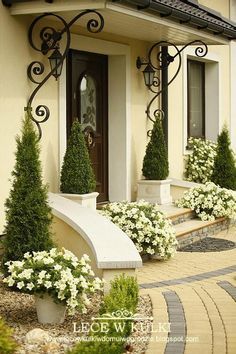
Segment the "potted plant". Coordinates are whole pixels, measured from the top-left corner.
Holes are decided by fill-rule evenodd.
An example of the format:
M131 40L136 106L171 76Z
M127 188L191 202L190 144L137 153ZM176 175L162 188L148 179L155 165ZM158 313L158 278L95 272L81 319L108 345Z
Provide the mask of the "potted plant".
M63 248L60 250L53 248L49 251L33 252L33 254L27 252L21 261L10 261L6 262L8 276L5 277L3 281L14 290L29 294L35 295L37 315L40 323L62 323L64 320L66 308L69 314L74 314L77 309L85 313L86 309L90 302L88 298L88 295L102 289L102 282L99 278L95 278L92 270L89 264L89 258L86 254L79 260L73 253Z
M60 189L63 194L63 196L68 198L79 203L84 206L90 207L96 210L96 199L98 194L95 190L96 186L96 182L89 155L84 136L82 131L81 126L77 119L72 123L71 133L68 141L67 148L65 154L61 171L61 178Z
M170 193L170 184L171 180L167 179L169 172L168 156L167 149L164 137L161 116L159 115L156 119L154 123L152 131L150 140L147 146L145 156L144 156L142 172L145 179L138 181L138 187L137 200L143 199L147 201L156 203L161 204L167 204L173 202Z

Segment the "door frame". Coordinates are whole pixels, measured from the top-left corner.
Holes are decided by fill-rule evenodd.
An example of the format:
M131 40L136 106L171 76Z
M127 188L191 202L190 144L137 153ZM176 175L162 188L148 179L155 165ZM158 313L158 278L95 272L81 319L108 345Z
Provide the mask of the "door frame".
M126 200L131 201L131 114L130 93L131 89L130 70L130 46L84 36L72 34L71 41L71 49L72 49L108 55L108 177L109 183L108 187L109 199L111 201ZM59 80L59 167L61 168L66 147L66 63L64 63L62 73Z
M82 121L80 109L81 109L80 88L78 93L78 87L80 87L82 77L86 74L91 76L94 80L95 88L95 92L94 94L96 111L95 118L96 125L94 139L94 146L89 149L89 153L96 180L96 192L100 192L97 198L97 203L103 203L109 201L108 180L108 59L107 55L100 54L70 49L68 53L67 64L67 73L68 77L67 84L67 98L68 102L67 111L67 137L69 137L69 133L75 117L78 117L79 121ZM76 101L73 96L75 93L77 96ZM96 165L99 166L96 172Z

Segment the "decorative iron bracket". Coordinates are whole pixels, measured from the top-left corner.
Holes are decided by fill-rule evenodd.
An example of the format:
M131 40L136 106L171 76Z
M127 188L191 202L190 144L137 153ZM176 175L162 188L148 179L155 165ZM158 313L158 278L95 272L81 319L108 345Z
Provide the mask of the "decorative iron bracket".
M34 20L29 28L28 35L29 42L32 48L46 56L51 52L59 49L63 42L63 53L59 57L54 68L49 72L46 75L42 80L37 80L36 77L44 74L45 69L43 63L39 61L34 61L29 64L27 71L27 76L33 83L37 85L36 87L29 97L25 110L29 112L32 120L37 126L40 140L42 136L42 130L40 125L48 120L50 115L50 109L45 105L41 104L36 107L34 117L32 113L32 104L35 97L38 92L51 76L55 74L60 67L62 67L64 60L66 57L70 47L71 40L70 27L78 20L85 16L90 14L96 16L93 18L88 20L87 25L87 30L92 33L96 33L101 32L104 26L104 19L101 14L94 10L86 10L75 16L68 24L64 19L64 18L56 14L48 13L41 15ZM34 40L34 35L38 23L48 17L52 17L59 20L62 25L62 29L58 30L50 26L43 27L38 33L40 44L39 46L37 41ZM65 39L65 42L62 41L64 35Z
M159 117L162 110L156 108L151 114L151 107L154 102L166 89L176 78L181 68L182 62L181 54L186 48L190 46L197 45L195 52L196 57L203 57L207 54L208 50L207 45L203 41L199 40L194 40L184 46L180 50L175 44L165 41L161 41L154 44L149 50L147 60L143 61L139 56L136 61L136 66L139 70L143 65L151 67L151 70L155 71L153 83L151 85L147 86L150 91L154 93L154 95L148 104L145 112L148 118L153 122ZM161 75L162 71L167 69L171 63L175 61L176 58L178 61L178 65L176 70L173 76L168 82L166 86L161 85ZM166 46L174 48L176 53L174 55L170 55L167 51L163 51L161 47L166 47Z

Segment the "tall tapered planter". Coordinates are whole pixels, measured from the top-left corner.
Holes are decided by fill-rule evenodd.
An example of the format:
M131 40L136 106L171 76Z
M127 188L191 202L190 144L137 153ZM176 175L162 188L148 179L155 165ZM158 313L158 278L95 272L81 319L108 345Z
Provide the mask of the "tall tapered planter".
M161 204L168 204L172 202L172 199L170 193L170 184L171 180L167 179L169 172L168 156L167 149L165 141L164 136L161 117L157 117L154 123L152 131L151 138L147 146L145 156L144 156L142 172L145 179L138 181L137 196L137 200L143 199L149 202Z

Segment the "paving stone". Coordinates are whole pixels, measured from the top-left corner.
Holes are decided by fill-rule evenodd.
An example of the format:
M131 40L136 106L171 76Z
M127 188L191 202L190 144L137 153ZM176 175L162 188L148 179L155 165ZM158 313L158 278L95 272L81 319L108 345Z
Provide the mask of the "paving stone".
M234 286L230 283L226 281L222 282L223 281L216 283L223 289L232 297L235 302L236 300L236 287Z
M213 344L213 354L236 354L236 312L235 301L232 296L235 296L236 290L236 270L235 262L236 256L236 248L230 250L214 253L204 252L199 253L191 252L179 252L173 259L168 262L149 263L144 265L145 273L138 269L138 274L142 274L142 284L154 284L159 287L146 288L145 291L150 293L153 302L155 322L160 318L164 322L173 321L169 337L178 337L185 336L187 330L187 336L193 337L199 337L199 342L187 342L184 351L178 353L182 347L176 343L169 342L167 347L164 343L159 342L151 343L151 347L152 351L147 351L146 354L168 354L164 349L169 347L169 354L210 354L212 353L212 342ZM221 231L219 235L221 239L228 239L235 242L236 238L236 228L235 226L226 231ZM221 227L225 227L225 225L215 225L214 231L211 227L211 232L218 232ZM228 346L228 353L226 353L225 346L225 334L224 329L226 330ZM160 281L150 281L150 274L155 278ZM169 300L169 315L166 307ZM231 296L227 291L231 289ZM163 332L160 337L164 337ZM184 309L179 311L178 308Z

